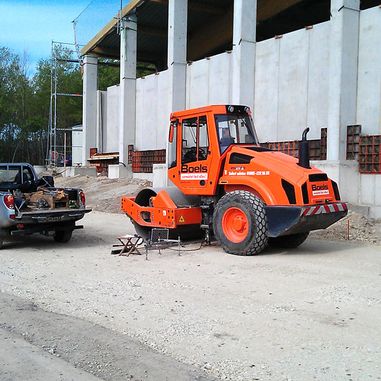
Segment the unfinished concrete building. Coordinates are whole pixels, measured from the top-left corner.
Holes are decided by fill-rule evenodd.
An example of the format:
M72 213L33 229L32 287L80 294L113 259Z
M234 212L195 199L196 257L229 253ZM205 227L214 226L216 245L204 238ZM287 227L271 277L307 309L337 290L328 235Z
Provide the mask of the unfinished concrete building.
M87 166L93 152L107 153L115 161L109 168L109 176L127 176L132 170L133 176L154 179L156 183L165 177L165 154L169 116L172 111L212 104L241 104L250 106L260 141L267 146L296 155L296 142L307 125L310 129L311 154L315 164L339 182L343 199L357 205L367 206L371 217L381 217L381 137L381 12L380 1L366 0L202 0L133 0L81 50L84 57L83 88L84 92L82 157L76 160ZM120 83L101 92L97 88L97 63L100 58L118 59L120 63ZM138 63L150 64L154 69L152 74L137 78Z

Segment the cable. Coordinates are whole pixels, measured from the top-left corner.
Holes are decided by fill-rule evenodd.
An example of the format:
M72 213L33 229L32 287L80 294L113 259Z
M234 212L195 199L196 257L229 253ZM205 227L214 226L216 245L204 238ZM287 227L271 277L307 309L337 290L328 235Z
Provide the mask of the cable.
M203 246L203 241L201 241L200 246L196 248L188 249L182 249L178 250L180 249L173 247L168 247L169 250L171 250L179 252L179 251L182 252L189 252L196 251L200 250Z
M92 0L79 14L72 22L73 22L77 21L80 16L89 8L91 4L95 2L95 0Z

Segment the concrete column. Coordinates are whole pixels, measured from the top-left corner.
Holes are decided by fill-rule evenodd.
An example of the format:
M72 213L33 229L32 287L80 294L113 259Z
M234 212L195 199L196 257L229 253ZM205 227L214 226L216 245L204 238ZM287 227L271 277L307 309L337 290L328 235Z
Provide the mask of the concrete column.
M169 0L168 5L168 48L167 63L170 79L170 86L171 90L169 104L170 102L170 112L182 110L186 109L186 83L187 61L187 41L188 7L188 0ZM166 150L167 154L167 158L166 161L168 165L169 148L170 149L168 141L167 144ZM164 183L170 185L167 176L166 176ZM168 129L169 127L169 114L168 116Z
M357 89L358 64L359 42L359 28L360 0L331 0L331 9L330 34L329 45L330 49L329 72L328 132L327 141L327 159L331 161L340 161L346 159L346 144L347 126L356 123Z
M83 63L83 135L82 158L82 165L85 166L90 155L90 148L95 148L97 143L97 97L98 75L98 61L96 57L85 55Z
M97 106L96 127L96 145L98 149L100 152L104 152L106 148L103 143L104 143L103 133L105 132L104 123L103 124L104 119L103 117L104 113L103 106L104 104L102 91L98 90L97 93Z
M186 76L187 54L187 30L188 8L188 0L169 0L168 7L168 56L167 60L171 83L171 111L176 111L186 109Z
M119 125L119 161L127 165L128 161L128 144L135 144L136 126L136 75L137 53L137 21L135 13L125 17L121 22L121 31L120 40L121 44L120 57L120 102ZM124 165L120 168L126 168Z
M247 105L253 109L254 105L255 70L256 36L257 0L234 0L233 32L232 75L232 103L235 104Z

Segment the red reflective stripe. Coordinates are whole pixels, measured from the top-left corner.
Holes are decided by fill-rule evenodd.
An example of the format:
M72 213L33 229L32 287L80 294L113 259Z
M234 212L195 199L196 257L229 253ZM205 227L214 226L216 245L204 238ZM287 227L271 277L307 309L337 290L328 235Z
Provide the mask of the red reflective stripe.
M321 206L316 206L318 207L315 207L312 211L311 215L320 214L320 212Z
M301 215L305 216L309 216L318 214L322 214L339 212L346 211L347 209L347 204L345 203L337 203L333 204L321 205L316 206L306 207Z

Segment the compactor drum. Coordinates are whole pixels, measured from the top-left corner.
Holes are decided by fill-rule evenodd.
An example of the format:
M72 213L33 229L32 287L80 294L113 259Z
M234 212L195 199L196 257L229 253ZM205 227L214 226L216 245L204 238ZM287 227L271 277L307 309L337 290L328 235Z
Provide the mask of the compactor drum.
M249 108L244 106L225 105L206 107L172 113L169 131L168 178L173 186L161 189L143 189L134 197L122 196L122 209L132 220L139 235L148 238L153 228L168 228L172 237L186 239L200 237L202 232L207 240L214 236L226 252L238 255L254 255L259 253L268 245L288 248L297 247L305 241L310 231L325 228L347 215L347 205L341 201L337 184L317 168L310 167L308 152L307 129L303 134L299 149L299 159L260 146L256 135Z

